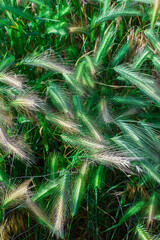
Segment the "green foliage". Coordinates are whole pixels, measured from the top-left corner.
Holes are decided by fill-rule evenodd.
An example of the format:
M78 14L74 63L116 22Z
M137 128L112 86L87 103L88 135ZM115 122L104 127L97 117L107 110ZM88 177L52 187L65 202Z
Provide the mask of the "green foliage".
M160 213L158 203L160 194L159 190L160 176L160 126L159 121L160 91L159 87L160 57L159 1L155 0L127 1L111 1L45 0L41 1L33 0L3 0L0 4L0 34L1 38L0 87L0 178L1 185L0 192L0 239L4 240L13 239L96 239L151 239L159 239L159 227Z

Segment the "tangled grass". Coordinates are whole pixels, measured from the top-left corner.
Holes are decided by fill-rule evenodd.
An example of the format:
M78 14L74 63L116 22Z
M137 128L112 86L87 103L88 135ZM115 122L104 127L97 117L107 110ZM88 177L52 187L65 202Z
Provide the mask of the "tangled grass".
M160 143L159 139L160 129L159 121L160 93L159 83L160 71L160 24L159 19L160 13L159 0L82 1L50 0L35 1L25 0L3 0L0 4L1 8L0 29L1 40L0 85L0 184L0 202L0 236L1 240L14 239L72 239L105 239L109 240L136 239L159 239L159 227L160 213L158 204L160 196L159 189L160 178L159 171Z

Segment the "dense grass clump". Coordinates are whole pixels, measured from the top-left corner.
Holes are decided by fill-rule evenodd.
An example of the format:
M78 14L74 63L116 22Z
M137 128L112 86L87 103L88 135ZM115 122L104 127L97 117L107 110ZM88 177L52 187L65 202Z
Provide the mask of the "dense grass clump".
M0 240L17 239L39 240L46 239L94 239L119 240L140 239L144 240L155 239L160 239L159 231L160 211L159 207L160 193L160 117L159 113L160 101L160 0L121 0L117 1L105 0L92 1L66 0L20 0L1 0L0 5L0 34L1 38L0 59L0 170Z

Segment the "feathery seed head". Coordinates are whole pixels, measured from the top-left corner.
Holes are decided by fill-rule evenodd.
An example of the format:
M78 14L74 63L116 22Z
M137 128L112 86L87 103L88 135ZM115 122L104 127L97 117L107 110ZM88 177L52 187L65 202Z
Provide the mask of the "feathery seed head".
M56 115L51 114L47 114L49 115L46 115L46 119L51 122L52 122L57 125L58 125L64 129L71 132L76 132L80 131L78 129L78 125L73 122L72 120L68 119L63 120L63 118Z
M33 179L31 179L29 180L28 180L24 182L19 186L17 188L15 187L7 193L2 201L3 207L6 207L12 205L12 206L16 204L16 205L23 201L30 196L31 196L31 192L29 190L34 186L30 187L29 186L32 180Z
M134 157L129 157L123 156L123 154L122 153L112 152L105 151L105 152L93 154L91 155L90 159L94 161L98 162L107 166L113 166L117 167L122 170L124 171L129 169L131 166L131 161L134 161L138 159Z
M18 89L22 90L22 84L24 80L25 79L21 76L19 76L11 72L3 71L4 72L0 72L0 82L4 83L12 87L14 87Z
M28 146L27 146L19 140L18 143L15 143L15 140L10 140L7 135L7 134L3 128L1 126L0 129L0 143L4 149L5 149L10 152L8 153L15 154L19 157L19 158L23 160L24 158L30 166L31 162L31 161L28 154L29 149Z
M101 100L100 104L102 117L104 122L107 124L114 121L110 114L108 110L106 101L105 100Z
M54 228L52 223L50 219L41 209L42 208L39 208L37 204L35 204L29 197L26 199L26 203L25 201L27 209L29 209L30 210L32 214L34 214L37 219L38 217L38 219L41 223L46 225L47 226L49 230L54 231Z
M59 64L59 63L55 61L54 57L52 56L40 54L39 56L32 56L24 58L21 62L21 64L28 65L30 65L40 67L51 70L51 71L61 73L72 74L72 71L71 71L61 64Z
M19 96L14 100L12 102L12 106L13 106L21 110L34 111L39 111L40 105L43 102L34 95L30 95L32 94L28 95L23 95Z

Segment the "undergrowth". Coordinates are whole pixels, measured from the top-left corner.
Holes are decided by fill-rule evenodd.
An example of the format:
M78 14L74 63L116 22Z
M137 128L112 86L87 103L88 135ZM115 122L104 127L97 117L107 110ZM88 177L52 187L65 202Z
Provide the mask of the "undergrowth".
M48 239L96 239L119 240L140 239L144 240L155 239L160 239L159 229L160 212L159 208L160 194L160 160L160 117L159 113L160 101L160 15L159 0L121 0L117 1L105 0L94 1L64 0L32 0L1 0L0 5L0 39L1 43L0 54L1 59L0 66L0 190L0 239L4 240L13 239L31 240Z

